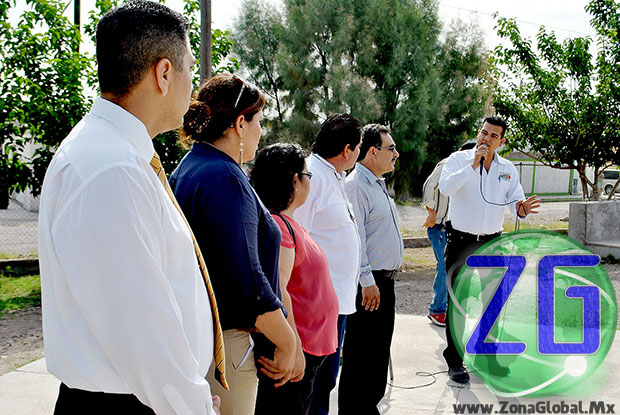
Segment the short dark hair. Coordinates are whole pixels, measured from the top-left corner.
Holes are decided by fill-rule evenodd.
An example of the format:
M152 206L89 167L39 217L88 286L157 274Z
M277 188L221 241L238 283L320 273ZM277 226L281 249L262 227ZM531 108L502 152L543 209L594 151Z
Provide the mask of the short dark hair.
M391 132L390 127L379 124L369 124L364 126L362 132L362 142L360 148L360 153L357 161L363 160L365 158L368 151L371 147L377 146L381 146L382 142L381 134L388 134Z
M349 114L335 114L326 119L321 126L314 143L312 147L312 152L324 158L330 158L339 155L345 148L348 144L353 149L360 143L361 137L361 124L356 118Z
M497 126L502 127L502 133L500 138L503 138L507 129L507 125L506 123L501 117L497 116L489 116L484 119L483 124L483 126L485 122L489 124Z
M162 58L168 58L176 70L182 70L183 60L187 51L187 33L189 29L189 23L182 15L155 1L133 0L111 10L102 17L96 27L96 54L98 65L98 78L101 91L113 93L117 96L125 96L141 81L148 70Z
M184 117L183 127L180 133L181 144L190 144L194 142L202 142L213 143L221 138L225 130L233 124L239 115L243 115L247 121L251 121L255 115L264 107L266 101L264 95L253 85L230 73L223 73L206 80L200 87L191 103L188 111Z
M254 161L254 165L250 173L250 178L257 193L263 203L270 211L281 212L290 206L294 199L294 174L298 174L302 172L305 166L306 153L298 144L282 143L277 143L268 146L259 151Z

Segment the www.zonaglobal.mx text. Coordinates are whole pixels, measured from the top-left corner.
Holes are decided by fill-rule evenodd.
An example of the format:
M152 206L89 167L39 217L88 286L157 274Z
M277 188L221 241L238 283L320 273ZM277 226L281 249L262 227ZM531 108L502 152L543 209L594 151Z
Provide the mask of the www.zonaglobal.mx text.
M479 403L473 404L453 404L453 409L455 414L555 414L615 414L615 404L610 404L603 401L590 401L588 402L580 401L576 403L567 403L563 401L557 403L553 403L549 401L539 401L535 403L512 403L508 401L500 401L496 404L483 404Z

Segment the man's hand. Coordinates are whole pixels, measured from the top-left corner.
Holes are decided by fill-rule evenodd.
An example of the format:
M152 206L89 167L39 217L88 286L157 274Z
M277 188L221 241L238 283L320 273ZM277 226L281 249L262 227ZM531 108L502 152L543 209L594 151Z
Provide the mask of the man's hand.
M481 157L484 157L486 161L487 159L488 161L488 148L486 145L482 144L481 145L477 147L475 154L474 160L472 164L473 170L477 170L480 165L480 161Z
M262 365L261 372L273 380L278 380L279 382L274 385L276 388L283 385L290 380L296 360L296 354L295 356L296 347L289 351L290 350L283 350L279 348L276 348L273 361L263 356L259 356L258 363Z
M422 226L426 228L430 228L435 225L436 217L436 211L427 207L428 214L425 222Z
M213 408L215 412L217 415L221 415L220 409L221 401L220 397L216 395L215 395L213 396L212 397L212 402Z
M368 287L362 287L362 306L364 306L366 311L373 311L379 308L380 300L380 292L376 284Z
M516 210L519 217L523 218L532 212L533 214L538 213L537 207L540 207L540 198L539 200L535 194L524 201L518 201L516 204Z

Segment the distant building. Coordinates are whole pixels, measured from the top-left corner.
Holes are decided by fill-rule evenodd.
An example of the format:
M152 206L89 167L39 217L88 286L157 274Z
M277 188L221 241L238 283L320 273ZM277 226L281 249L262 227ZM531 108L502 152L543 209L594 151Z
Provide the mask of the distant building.
M515 150L504 157L510 160L515 166L519 172L522 186L526 195L552 196L577 195L582 193L581 181L577 172L573 169L561 169L549 167L525 154ZM593 174L590 169L589 175Z

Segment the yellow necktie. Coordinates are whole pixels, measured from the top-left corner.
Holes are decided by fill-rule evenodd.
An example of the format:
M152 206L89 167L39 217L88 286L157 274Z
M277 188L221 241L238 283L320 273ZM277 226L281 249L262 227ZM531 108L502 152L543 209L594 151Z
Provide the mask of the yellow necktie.
M162 183L173 203L190 230L194 249L198 262L200 271L203 277L206 286L210 301L214 323L214 333L215 343L214 350L215 376L226 390L230 390L225 378L225 355L222 332L217 304L206 266L202 255L192 230L175 197L169 184L159 157L155 152L150 164L156 173L159 179Z

